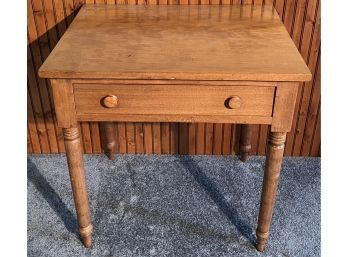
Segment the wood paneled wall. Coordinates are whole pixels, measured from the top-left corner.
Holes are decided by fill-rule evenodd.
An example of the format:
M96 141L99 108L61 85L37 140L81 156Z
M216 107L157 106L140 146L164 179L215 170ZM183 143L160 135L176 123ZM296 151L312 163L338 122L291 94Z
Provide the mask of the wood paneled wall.
M28 0L28 44L27 48L28 90L28 153L59 153L64 152L62 130L57 127L49 81L37 77L37 70L49 54L72 21L83 3L128 4L259 4L265 4L264 0L84 0ZM267 4L273 4L284 23L295 44L299 50L314 76L312 82L300 85L292 130L287 136L285 154L295 156L320 156L320 73L320 0L269 0ZM220 124L144 123L125 123L121 122L116 124L117 130L117 152L124 153L147 153L164 154L169 153L192 154L222 154L226 155L238 152L238 144L240 132L240 125ZM100 124L93 122L85 122L80 125L85 153L102 153L103 136L100 130ZM251 154L265 155L268 127L264 125L253 125L252 132L252 145Z

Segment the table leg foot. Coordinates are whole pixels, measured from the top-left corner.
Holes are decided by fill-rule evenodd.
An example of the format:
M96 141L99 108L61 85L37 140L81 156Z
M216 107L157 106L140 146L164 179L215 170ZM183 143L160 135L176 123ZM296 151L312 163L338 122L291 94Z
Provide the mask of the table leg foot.
M280 173L281 166L284 150L284 145L286 137L286 132L271 132L269 137L269 141L267 149L266 162L264 175L263 184L260 207L259 214L257 232L256 230L257 240L256 249L259 251L264 251L269 235L269 231L271 223L273 211L276 195Z
M242 126L241 124L241 133L239 145L240 158L242 162L246 162L249 152L251 148L251 125L247 124L243 124Z
M78 223L79 227L80 235L85 246L90 248L92 244L92 235L93 227L91 223L89 204L86 182L85 177L83 158L82 147L80 135L79 130L76 126L72 128L63 128L63 131L65 147L66 152L70 178Z
M102 122L102 129L105 135L105 147L104 151L107 156L110 160L114 160L115 158L114 149L116 144L115 141L115 124L112 122Z
M83 243L86 248L91 248L92 244L92 237L93 227L91 223L89 226L82 228L80 226L80 235Z
M84 238L82 238L83 243L86 248L91 248L92 244L92 235L91 235L89 236L88 236Z
M266 245L269 235L268 233L264 233L257 231L256 233L257 237L257 241L256 248L258 251L263 252L265 249Z

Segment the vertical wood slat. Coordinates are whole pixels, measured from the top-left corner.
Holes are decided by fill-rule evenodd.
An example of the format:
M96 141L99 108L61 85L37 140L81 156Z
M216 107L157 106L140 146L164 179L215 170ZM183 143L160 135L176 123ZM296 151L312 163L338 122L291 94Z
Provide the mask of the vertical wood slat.
M315 131L313 137L310 153L310 156L319 156L321 155L320 150L321 126L320 127L321 118L321 114L320 105L319 108L317 115L317 119L315 127Z
M213 125L213 135L214 133L213 140L213 154L216 155L221 155L222 151L222 125L224 124L218 123Z
M318 113L320 106L320 68L319 66L317 72L316 70L315 78L316 82L315 82L312 95L308 109L307 117L305 126L305 130L303 134L302 146L301 147L301 153L300 151L301 156L309 156L312 144L315 131L315 126L317 125Z
M223 129L222 150L222 154L225 155L230 155L231 153L231 148L232 130L232 124L225 124L223 125Z
M81 137L82 141L85 154L86 153L90 154L93 152L92 145L91 135L90 131L90 127L88 122L83 122L81 123L80 124L80 134L83 136Z
M178 123L170 123L170 153L173 154L177 154L178 152Z
M319 51L320 43L320 1L318 0L315 6L313 3L313 14L306 19L305 30L307 26L309 31L311 31L311 38L309 39L308 50L306 45L306 50L307 64L313 75L316 69ZM296 132L294 140L293 150L292 155L296 156L300 156L302 142L303 138L303 134L305 129L305 123L307 115L310 96L313 86L315 86L315 82L314 78L311 82L302 83L302 87L300 93L302 97L300 103L300 107L298 111L298 114Z
M188 124L186 123L180 123L179 126L179 139L178 137L179 143L179 154L184 154L182 155L188 154L188 143L189 145L188 138Z
M162 154L169 154L170 152L170 123L161 123L161 150Z
M134 123L126 123L126 136L127 148L126 152L131 154L135 154L136 152L135 134L135 130Z
M49 142L46 130L46 126L45 121L42 114L43 113L42 109L41 100L39 94L38 86L36 80L35 72L33 68L31 53L29 46L27 51L28 55L28 85L27 98L31 100L27 103L30 104L28 117L29 127L34 129L34 123L35 121L36 133L32 132L33 136L37 137L39 141L40 147L40 153L45 153L50 152L49 147ZM30 115L32 109L32 118Z
M310 98L304 129L302 143L300 152L301 156L309 156L310 152L310 148L312 144L315 131L316 122L318 118L318 111L320 107L320 90L321 92L320 85L321 85L320 81L321 77L320 60L320 56L319 56L316 70L314 76L315 81L314 84L315 86L311 89L313 90L310 96Z
M46 28L48 31L48 35L51 51L57 43L58 41L58 33L55 25L56 23L55 17L54 14L53 2L49 0L44 0L42 1L44 12L44 14L46 22Z
M297 47L298 47L300 51L302 56L309 66L310 70L314 73L315 67L313 68L317 60L317 56L311 55L310 54L311 45L312 41L312 34L314 30L314 22L317 8L318 0L310 0L307 5L303 14L303 19L301 27L301 31L299 28L294 28L293 33L296 31L301 33L297 37L299 42L295 41L295 44L298 43ZM294 119L290 133L288 133L287 140L285 146L285 155L299 155L300 148L301 142L300 142L303 126L303 121L305 117L306 113L305 109L306 105L301 103L306 100L306 93L309 87L310 89L314 83L312 79L312 81L305 84L301 82L299 89L296 102ZM320 35L318 39L317 43L320 43ZM317 15L320 15L320 12L317 12ZM321 26L315 26L318 28ZM317 34L318 32L321 30L317 30Z
M127 149L126 132L126 123L122 122L118 122L117 125L117 136L118 136L116 140L117 140L118 150L119 153L127 153Z
M144 126L144 150L146 154L150 154L153 153L153 148L152 131L152 127L151 123L144 123L143 128Z
M284 4L285 0L276 0L275 3L274 8L275 6L276 11L277 11L279 16L282 21L283 19Z
M153 150L154 154L161 154L161 128L160 123L156 122L157 123L153 123L152 127L153 139Z
M266 125L260 125L260 127L258 141L257 155L264 155L266 154L267 140L269 131L269 127Z
M239 153L239 149L240 133L241 127L242 126L234 124L236 125L233 125L233 135L231 144L231 148L232 154L236 154L235 155ZM252 134L251 136L253 137Z
M257 154L258 146L259 133L260 125L251 125L251 148L249 154L251 155L255 155Z
M40 112L36 114L43 116L45 127L45 133L47 133L48 139L47 147L42 147L43 153L58 153L58 148L56 134L55 123L53 119L53 109L50 101L51 97L45 80L42 79L37 76L37 72L45 57L47 57L49 53L48 45L48 41L46 33L45 22L43 18L43 11L41 1L39 5L33 5L29 0L28 6L29 10L28 21L28 40L30 43L28 51L28 56L30 52L29 62L31 60L32 67L28 68L30 80L38 87L38 95L34 93L31 97L39 97L41 106ZM38 132L44 133L43 129Z
M91 136L93 153L101 153L101 145L100 132L99 123L97 122L91 122L90 125Z
M318 0L206 0L54 0L28 0L28 151L36 153L47 153L64 152L64 148L61 129L56 124L49 84L37 76L37 69L51 51L72 21L78 9L83 2L89 3L122 4L218 4L265 4L273 3L286 28L313 72L318 70L314 81L300 86L295 113L295 120L292 131L288 135L285 151L285 155L304 155L316 156L320 154L320 42L320 5ZM215 154L236 154L239 145L240 125L222 124L136 123L125 123L119 122L117 126L116 148L119 153L148 153ZM83 122L81 126L82 136L86 152L102 153L99 122ZM252 139L252 154L264 155L267 141L268 126L264 125L254 125Z
M33 150L30 136L28 136L27 139L27 153L33 152ZM27 129L27 134L30 135L28 126Z
M64 14L66 18L67 25L69 26L73 20L74 16L74 0L63 0L64 12Z
M289 34L291 33L293 22L295 14L295 9L296 1L286 1L284 8L285 8L284 17L284 24Z
M135 123L135 128L136 146L136 153L139 154L143 154L144 152L144 135L143 124L141 123Z
M213 148L214 130L214 124L211 123L207 123L205 129L205 154L213 154Z
M28 152L39 153L41 153L41 149L40 142L37 131L38 129L36 125L36 123L33 109L32 108L32 104L29 93L27 95L27 111L28 127L27 131L28 139L31 143L31 149L28 149Z
M296 6L296 8L293 27L291 33L292 38L296 46L299 47L300 39L302 35L301 30L302 32L304 20L306 8L306 1L308 0L298 0Z
M63 1L61 0L55 0L57 1L52 1L53 3L54 12L57 29L60 38L63 35L67 27L67 25L65 19L65 14L64 10ZM39 1L37 0L32 0L35 1Z
M306 6L307 8L306 3L307 0L298 0L296 7L295 18L293 27L292 32L292 38L295 44L298 49L301 47L301 43L303 36L302 32L303 28L304 20L306 16ZM291 131L287 134L287 139L285 144L285 148L284 155L292 155L293 143L295 137L298 113L299 108L301 100L301 92L299 92L297 96L297 99L294 112L295 114L293 122ZM300 84L300 86L299 91L300 91L302 84Z
M196 154L201 155L203 155L205 152L205 124L203 123L199 123L197 124L196 139Z
M193 155L197 154L196 153L196 124L190 123L192 124L188 124L188 154Z
M48 30L46 25L47 21L43 7L42 3L38 2L36 3L36 5L34 1L32 6L34 13L34 18L36 30L37 35L41 35L38 40L39 50L36 57L38 66L36 68L36 72L41 64L48 56L52 48L50 48L50 41L54 44L54 33L52 33L53 38L50 40ZM49 81L39 78L39 84L43 83L42 84L41 89L41 96L45 99L41 102L43 102L44 114L46 117L46 129L47 127L50 142L51 152L56 153L59 151L57 137L57 130L56 122L53 110L54 110L52 98L52 93L50 89Z
M58 37L59 37L56 24L56 18L55 16L53 2L49 0L42 0L43 10L46 23L47 36L48 38L50 51L52 51L55 46L58 42ZM64 142L63 133L61 128L59 128L55 125L58 147L59 152L65 151L64 150ZM53 99L50 87L48 87L50 95L50 100L52 108L53 110ZM54 123L56 123L56 118L54 114L53 117ZM49 83L48 79L45 83Z

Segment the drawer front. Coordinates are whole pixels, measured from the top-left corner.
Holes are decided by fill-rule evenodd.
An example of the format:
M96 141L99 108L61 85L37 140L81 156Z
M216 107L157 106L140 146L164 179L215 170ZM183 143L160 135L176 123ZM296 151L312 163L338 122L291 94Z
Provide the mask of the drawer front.
M124 115L192 115L190 116L199 115L201 116L208 115L220 116L218 115L255 116L271 117L274 94L274 87L268 86L223 86L201 85L129 85L107 84L74 84L74 95L77 115L113 115L117 114Z

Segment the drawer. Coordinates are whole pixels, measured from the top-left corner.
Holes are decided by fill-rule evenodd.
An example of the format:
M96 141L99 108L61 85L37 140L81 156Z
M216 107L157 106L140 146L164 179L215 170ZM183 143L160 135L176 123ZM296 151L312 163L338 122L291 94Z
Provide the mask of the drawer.
M215 116L224 116L228 115L245 116L256 116L271 117L274 95L274 87L268 86L237 86L187 85L141 85L97 84L74 84L74 93L76 110L77 116L96 115L103 115L103 117L108 117L108 115L165 115Z

